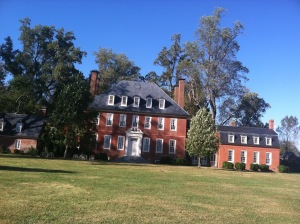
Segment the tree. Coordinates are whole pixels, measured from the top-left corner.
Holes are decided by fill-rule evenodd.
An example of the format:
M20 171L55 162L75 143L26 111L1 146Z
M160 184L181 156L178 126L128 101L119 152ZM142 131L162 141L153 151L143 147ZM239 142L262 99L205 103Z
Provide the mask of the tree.
M201 167L201 157L209 155L217 150L218 146L219 138L218 140L216 126L214 125L214 121L210 112L206 109L202 108L197 113L191 120L190 128L187 134L187 142L186 149L190 156L198 156L198 166Z
M121 80L138 80L140 77L140 68L136 66L133 62L128 59L126 55L113 53L111 49L100 48L99 51L94 53L96 57L96 63L98 64L100 77L100 81L99 86L100 92L103 92L110 88L111 86Z
M233 28L220 28L220 23L224 9L218 7L211 16L205 16L201 18L199 29L197 31L197 40L193 42L186 42L184 51L185 57L184 61L185 64L187 80L191 83L191 89L195 87L196 88L194 92L198 92L200 87L201 88L209 105L214 121L216 118L218 107L218 102L222 103L225 99L238 97L244 93L244 87L241 82L248 80L244 74L248 72L247 68L243 66L241 62L236 59L237 52L239 51L239 45L236 39L243 29L241 22L236 22ZM199 101L201 94L191 94L192 97L196 97L195 102Z
M90 130L95 130L95 125L94 121L96 117L96 113L85 111L88 105L91 100L89 92L89 85L88 81L84 78L82 74L77 74L72 80L72 81L61 85L59 89L55 94L55 101L54 110L52 116L50 117L48 129L50 138L53 143L65 147L64 158L66 158L69 147L70 148L78 146L79 144L78 140L82 137L89 133L94 133Z
M297 116L285 116L281 121L281 126L279 126L276 130L279 134L280 139L281 151L284 152L294 152L299 153L296 146L299 139L300 131L300 127Z

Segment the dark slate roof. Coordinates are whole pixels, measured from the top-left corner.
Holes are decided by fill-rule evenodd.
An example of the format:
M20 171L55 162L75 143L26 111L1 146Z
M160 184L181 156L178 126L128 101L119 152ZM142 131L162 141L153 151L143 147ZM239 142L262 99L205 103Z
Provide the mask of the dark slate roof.
M39 136L43 126L45 122L45 117L38 116L32 115L22 114L4 113L0 113L0 122L4 122L4 127L3 131L0 131L0 135L5 136L11 136L19 138L28 138L37 139ZM22 122L22 129L21 133L16 131L16 126L19 120L20 121Z
M237 145L248 146L259 147L276 148L280 148L279 140L278 138L278 134L273 130L268 128L248 127L225 126L217 126L218 131L219 129L221 140L221 144L232 145ZM228 140L228 134L234 135L234 143L229 143ZM247 136L247 144L242 144L241 141L241 135ZM267 137L272 139L272 146L266 145L266 141L265 138ZM259 138L259 145L254 144L253 139L254 136Z
M131 81L120 81L120 82L112 86L108 91L103 94L96 95L93 102L87 107L91 110L108 111L129 112L145 114L177 116L182 117L187 117L190 115L182 108L169 96L160 88L156 84L152 83L145 82ZM140 97L140 107L133 107L133 100L135 96ZM115 95L115 100L114 105L107 105L109 95ZM128 96L127 106L121 106L121 96ZM146 100L147 96L152 98L152 108L146 108ZM165 99L165 109L159 109L159 99Z

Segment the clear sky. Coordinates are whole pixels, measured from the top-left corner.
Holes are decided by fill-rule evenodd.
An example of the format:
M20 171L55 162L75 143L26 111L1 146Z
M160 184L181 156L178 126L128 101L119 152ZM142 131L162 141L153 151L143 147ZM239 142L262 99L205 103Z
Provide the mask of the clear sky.
M93 53L100 48L110 48L116 53L123 53L140 68L143 76L152 70L160 74L162 69L152 64L163 46L169 47L171 43L170 37L176 33L182 34L182 43L194 40L199 21L202 16L211 15L216 6L228 9L222 21L222 26L232 26L235 21L240 20L245 28L244 33L238 37L240 48L238 58L250 71L248 75L249 80L246 85L252 92L256 92L272 106L264 115L263 122L274 119L276 128L281 119L288 115L297 116L300 120L300 0L105 0L87 0L83 1L77 0L0 0L0 44L4 43L4 38L10 35L16 48L20 47L18 40L19 35L20 19L30 18L32 27L39 24L44 25L52 25L58 28L63 28L67 31L73 31L76 38L75 45L88 53L78 67L87 77L89 72L97 67Z

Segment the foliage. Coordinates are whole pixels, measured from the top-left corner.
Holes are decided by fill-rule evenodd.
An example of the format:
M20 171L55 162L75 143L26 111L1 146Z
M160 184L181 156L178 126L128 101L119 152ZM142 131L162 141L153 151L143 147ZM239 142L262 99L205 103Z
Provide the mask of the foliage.
M289 171L289 167L284 165L279 165L278 167L278 171L281 173L288 173Z
M160 164L174 164L174 159L170 157L166 156L164 156L160 158Z
M175 160L175 164L178 165L186 165L187 163L185 159L183 158L176 158Z
M99 152L101 153L97 153L95 156L96 159L99 160L104 161L108 161L108 157L106 153L105 153Z
M258 171L259 169L259 164L257 164L251 163L250 166L250 170L253 171Z
M235 164L235 169L240 171L245 170L246 166L246 164L245 163L237 162Z
M101 93L108 89L114 84L121 80L138 80L140 77L140 68L136 66L133 62L128 59L126 55L122 54L118 54L114 53L111 49L100 48L99 51L94 53L96 57L96 62L98 65L99 70L100 78L99 88Z
M234 169L234 164L230 162L224 161L222 165L222 168L225 169Z
M217 136L217 132L211 113L206 109L200 109L197 113L191 120L190 128L187 134L187 140L186 149L190 156L198 156L198 166L201 166L200 158L204 156L210 155L212 153L216 152L217 148L218 148L219 140Z
M7 147L3 145L1 145L0 148L0 153L8 153L9 151Z
M265 164L260 164L259 167L260 171L263 172L269 172L269 166Z
M37 155L38 151L37 149L31 146L31 147L28 148L27 154L34 156Z

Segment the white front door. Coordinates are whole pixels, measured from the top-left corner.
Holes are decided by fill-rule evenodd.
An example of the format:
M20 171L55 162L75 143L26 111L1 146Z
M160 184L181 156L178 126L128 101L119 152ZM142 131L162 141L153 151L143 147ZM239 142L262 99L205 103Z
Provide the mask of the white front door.
M141 150L143 134L140 129L129 129L126 133L125 150L125 155L128 156L141 156Z
M131 155L134 156L138 156L138 139L136 138L131 138Z

